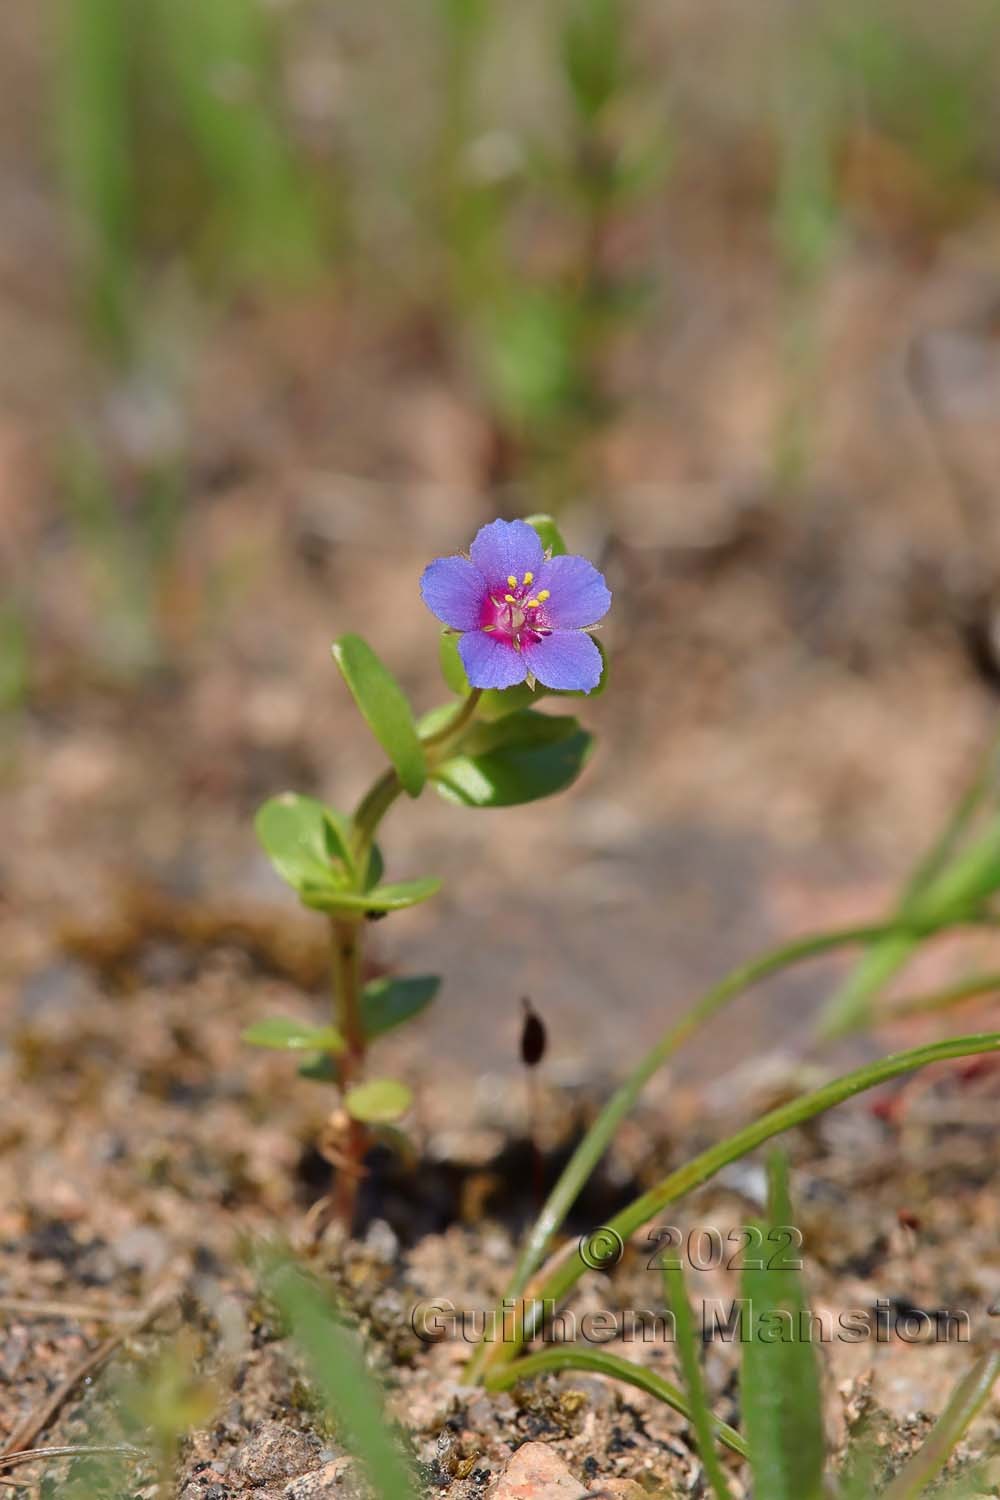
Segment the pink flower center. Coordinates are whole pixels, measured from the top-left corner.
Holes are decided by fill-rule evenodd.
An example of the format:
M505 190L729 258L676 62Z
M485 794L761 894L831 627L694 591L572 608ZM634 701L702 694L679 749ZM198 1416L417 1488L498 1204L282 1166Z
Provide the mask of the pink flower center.
M546 622L546 603L550 597L550 590L544 589L533 593L534 576L529 570L519 582L515 575L509 575L504 588L491 588L484 605L480 628L489 633L497 634L517 651L522 650L524 644L534 643L553 632Z

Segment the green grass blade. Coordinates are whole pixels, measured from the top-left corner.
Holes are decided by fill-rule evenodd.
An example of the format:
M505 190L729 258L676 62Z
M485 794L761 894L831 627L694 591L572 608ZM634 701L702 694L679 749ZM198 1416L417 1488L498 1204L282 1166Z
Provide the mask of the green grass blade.
M797 1269L762 1262L757 1266L747 1263L742 1275L742 1292L748 1306L749 1336L742 1345L741 1399L756 1493L772 1500L816 1500L822 1493L825 1456L820 1375L813 1344L803 1323L808 1316L808 1306ZM769 1243L769 1230L793 1224L784 1157L776 1152L769 1167L769 1222L764 1228L764 1244Z
M884 1492L883 1500L916 1500L943 1469L958 1442L987 1401L1000 1374L1000 1351L993 1351L980 1357L957 1386L923 1446L908 1462Z
M273 275L295 282L320 266L318 227L310 183L298 163L287 121L282 118L278 15L257 0L161 0L149 8L163 71L183 125L211 188L211 229L221 248L220 260L228 274L250 278Z
M574 1370L598 1374L630 1384L662 1401L690 1421L694 1420L691 1404L681 1391L648 1368L601 1350L572 1345L551 1348L526 1356L488 1376L484 1383L489 1390L499 1391L509 1389L522 1380L545 1374ZM747 1446L737 1431L709 1413L712 1429L722 1443L742 1457L748 1457Z
M647 1083L704 1023L750 988L786 968L823 955L880 938L895 930L884 925L856 927L807 935L735 968L700 998L679 1021L669 1028L642 1059L633 1072L609 1099L568 1162L530 1230L513 1275L505 1290L504 1297L519 1298L544 1258L553 1239L625 1117L631 1112ZM489 1349L484 1344L475 1352L466 1373L468 1380L478 1378L489 1358Z
M608 1226L625 1241L666 1206L714 1177L723 1168L778 1135L821 1114L852 1097L896 1077L933 1063L967 1056L1000 1051L1000 1033L984 1033L951 1038L882 1058L765 1114L730 1137L703 1152L672 1173L616 1215ZM579 1253L562 1260L533 1289L534 1302L556 1302L563 1298L587 1268ZM498 1363L515 1355L521 1339L517 1336L492 1354ZM476 1378L490 1358L488 1351L465 1378Z
M378 1500L416 1500L416 1482L384 1418L380 1393L367 1370L357 1341L339 1320L335 1310L320 1288L287 1260L269 1266L265 1286L287 1322L293 1338L305 1354L312 1376L330 1416L337 1424L347 1446L363 1465Z
M912 919L927 917L929 925L946 923L950 908L971 907L990 896L1000 880L1000 821L994 820L980 837L962 850L961 845L983 803L996 787L1000 739L995 739L967 791L959 800L949 820L906 884L897 919L902 926ZM873 1002L878 992L897 974L914 952L917 944L896 934L873 945L829 1001L819 1018L818 1033L822 1039L833 1039L871 1023Z
M665 1296L675 1320L675 1339L683 1373L691 1412L690 1419L694 1428L699 1451L708 1481L717 1500L731 1500L731 1493L720 1464L715 1448L718 1425L707 1402L699 1357L698 1346L681 1263L667 1258L664 1263Z
M842 984L834 993L821 1015L817 1033L822 1040L832 1040L870 1024L872 1017L872 1005L877 994L900 972L919 946L919 940L904 932L895 932L877 942L863 955Z
M996 735L992 741L984 758L970 784L956 805L940 834L912 874L904 895L904 905L910 905L948 865L980 808L989 795L1000 790L1000 735Z
M990 973L975 973L935 991L900 998L879 1015L881 1019L894 1021L908 1016L936 1013L960 1004L967 1000L988 995L1000 994L1000 972Z
M130 338L131 299L134 291L136 198L133 146L135 134L130 105L133 64L131 0L62 0L58 130L63 182L77 230L84 291L94 331L116 352L124 354Z

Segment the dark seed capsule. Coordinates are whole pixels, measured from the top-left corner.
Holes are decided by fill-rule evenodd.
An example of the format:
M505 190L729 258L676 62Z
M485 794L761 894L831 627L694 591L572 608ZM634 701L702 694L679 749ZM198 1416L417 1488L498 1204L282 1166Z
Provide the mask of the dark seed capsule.
M546 1050L547 1036L545 1025L526 997L522 1002L524 1019L521 1036L521 1055L523 1063L529 1067L535 1067L542 1059Z

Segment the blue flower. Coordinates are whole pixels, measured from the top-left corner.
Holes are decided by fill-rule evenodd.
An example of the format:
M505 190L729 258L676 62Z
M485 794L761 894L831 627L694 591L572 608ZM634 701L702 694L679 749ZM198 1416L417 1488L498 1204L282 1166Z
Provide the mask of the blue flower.
M534 678L549 689L589 692L599 684L603 658L587 630L601 620L610 607L611 595L601 574L586 558L568 555L546 556L537 533L526 522L497 520L479 530L468 555L436 559L423 572L420 588L425 605L449 628L461 634L458 647L470 686L482 689L504 689Z

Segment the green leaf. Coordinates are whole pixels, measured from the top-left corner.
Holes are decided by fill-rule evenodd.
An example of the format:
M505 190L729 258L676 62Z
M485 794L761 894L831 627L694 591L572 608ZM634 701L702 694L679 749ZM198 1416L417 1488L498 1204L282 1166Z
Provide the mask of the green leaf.
M535 530L545 550L554 556L565 555L568 549L560 530L555 520L548 514L538 513L526 518L526 522Z
M462 751L435 768L434 779L444 800L471 807L500 807L529 803L567 788L577 779L590 753L593 738L572 718L545 715L524 709L492 723L476 724L463 743Z
M370 1041L379 1035L415 1017L433 1001L441 982L439 976L424 975L401 978L381 978L365 984L361 1004L362 1024L366 1038Z
M288 792L267 801L256 813L255 828L258 839L280 876L300 894L306 885L334 889L350 876L352 864L343 816L313 798Z
M471 689L458 651L459 634L446 630L441 633L439 644L439 659L442 675L449 690L457 696L465 697Z
M517 1300L534 1279L557 1233L623 1121L636 1104L644 1087L700 1026L749 989L792 965L884 936L893 929L885 924L815 933L776 948L736 968L716 983L661 1035L605 1105L574 1152L526 1236L516 1267L504 1290L504 1297ZM953 1057L1000 1050L1000 1033L959 1037L883 1059L758 1118L731 1138L712 1147L665 1178L616 1216L611 1226L625 1240L666 1207L766 1141L865 1090L908 1071ZM537 1281L537 1297L558 1300L574 1285L585 1265L577 1256ZM489 1365L500 1363L495 1346L480 1342L465 1371L466 1381L478 1379ZM503 1358L510 1360L521 1344L518 1337L504 1347Z
M427 765L409 704L398 683L368 644L357 635L348 634L336 641L332 648L334 658L369 727L395 768L404 788L412 798L419 795L426 781Z
M304 1060L299 1065L297 1071L299 1077L324 1084L330 1084L339 1082L339 1074L331 1056L327 1052Z
M487 690L483 692L478 704L477 715L482 721L493 721L505 717L512 713L528 708L546 695L549 690L539 683L533 689L525 682L504 690Z
M901 930L911 925L925 932L945 927L975 909L992 895L1000 884L1000 819L994 817L979 835L962 844L976 815L995 785L997 745L994 741L984 763L954 809L946 825L910 877L899 906L898 919ZM873 1022L875 999L918 948L917 937L904 931L873 943L823 1008L817 1029L822 1039L836 1038Z
M378 885L384 873L384 859L380 848L377 843L373 843L369 856L368 865L363 884L363 888L368 891Z
M622 17L619 0L575 0L568 17L563 37L563 64L571 95L579 115L587 122L594 121L627 83Z
M818 1500L822 1494L825 1453L820 1376L815 1350L809 1335L808 1306L798 1271L793 1266L781 1264L782 1242L770 1232L794 1223L788 1191L786 1163L781 1153L775 1153L769 1165L769 1201L761 1264L748 1263L742 1276L742 1294L747 1311L748 1333L742 1344L741 1395L755 1492L772 1500Z
M344 1105L353 1118L363 1123L382 1124L394 1122L407 1112L412 1103L412 1092L406 1085L396 1080L388 1079L376 1079L357 1085L346 1092Z
M288 1051L314 1050L340 1054L345 1048L345 1040L333 1026L319 1027L311 1026L287 1017L273 1017L254 1024L242 1031L242 1040L255 1046Z
M435 877L375 887L369 891L359 892L344 888L305 887L300 894L305 905L317 910L347 914L401 910L419 904L428 899L440 889L441 881Z
M825 1040L831 1040L872 1023L874 1000L912 957L920 944L920 939L905 930L899 930L881 938L869 947L828 1001L821 1015L818 1034Z
M539 427L555 421L579 404L581 380L577 356L582 318L579 301L561 287L523 285L496 298L481 312L479 341L486 378L498 408L516 422Z

